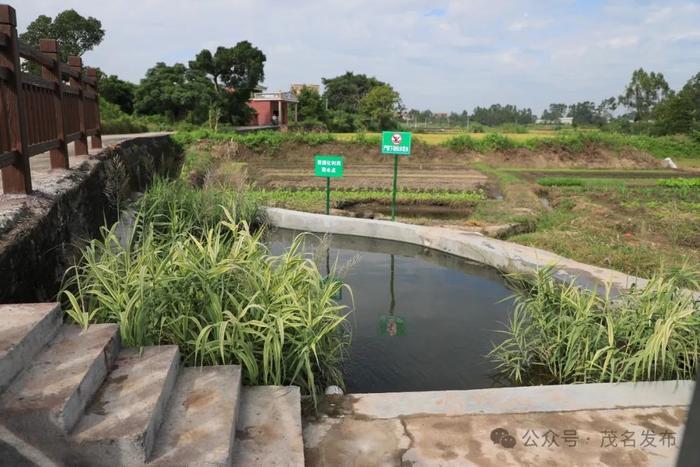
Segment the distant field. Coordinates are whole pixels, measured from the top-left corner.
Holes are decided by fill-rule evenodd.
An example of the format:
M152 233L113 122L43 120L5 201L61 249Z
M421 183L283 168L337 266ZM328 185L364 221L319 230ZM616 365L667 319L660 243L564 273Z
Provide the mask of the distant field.
M438 133L414 133L413 138L427 144L440 144L459 135L467 135L477 140L485 137L489 133L471 133L456 131L452 130ZM550 138L556 136L557 132L550 130L537 130L526 133L498 133L515 141L524 141L533 138ZM343 141L352 141L359 133L331 133L336 139ZM364 134L369 138L377 138L382 135L377 132L369 132Z

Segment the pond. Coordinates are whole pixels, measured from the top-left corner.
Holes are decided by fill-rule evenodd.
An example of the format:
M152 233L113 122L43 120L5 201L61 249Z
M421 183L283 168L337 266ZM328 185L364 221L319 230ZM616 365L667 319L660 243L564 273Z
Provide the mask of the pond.
M340 278L352 288L353 298L345 291L339 302L355 308L348 318L352 331L351 345L343 370L348 393L472 389L499 386L492 363L485 357L494 344L504 339L501 334L513 305L509 299L511 292L505 285L500 274L494 269L456 257L417 246L390 241L335 235L322 242L322 236L308 233L303 247L306 252L313 253L323 275L337 266ZM298 232L278 229L268 232L267 242L273 254L280 254L288 248Z

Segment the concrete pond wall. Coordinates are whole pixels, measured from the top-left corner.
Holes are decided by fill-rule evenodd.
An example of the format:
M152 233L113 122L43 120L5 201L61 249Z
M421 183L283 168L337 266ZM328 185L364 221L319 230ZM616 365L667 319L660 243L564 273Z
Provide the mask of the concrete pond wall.
M550 266L555 268L554 274L557 279L564 281L574 280L583 287L600 290L604 290L606 284L611 284L613 288L619 290L628 288L633 285L644 286L647 280L612 270L582 263L542 250L484 236L479 233L458 231L446 228L425 226L386 221L322 215L275 208L266 208L265 215L269 224L281 228L321 233L350 235L403 242L439 251L487 265L506 273L526 273Z
M181 149L168 135L136 137L106 148L97 154L73 161L71 169L50 171L38 178L32 196L18 195L0 195L0 270L2 274L2 285L0 289L0 303L18 303L54 300L65 270L73 265L82 244L98 235L100 226L117 219L117 206L134 192L143 191L155 174L170 176L178 175L184 158Z

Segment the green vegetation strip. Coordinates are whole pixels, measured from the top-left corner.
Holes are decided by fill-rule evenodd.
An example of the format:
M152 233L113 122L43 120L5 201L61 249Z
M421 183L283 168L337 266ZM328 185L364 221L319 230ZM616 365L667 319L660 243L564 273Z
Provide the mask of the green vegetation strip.
M325 201L325 190L315 189L301 190L280 189L276 190L259 190L251 191L250 194L260 205L272 202L292 207L298 207L321 206ZM426 203L442 205L456 205L484 200L486 196L483 191L467 192L425 191L418 191L400 190L398 195L401 203ZM391 191L377 190L360 190L334 190L331 195L331 200L334 206L349 202L364 202L391 201Z
M686 136L666 136L656 137L641 135L633 135L596 131L561 131L552 136L521 138L514 138L498 133L487 134L478 138L465 133L450 138L438 144L457 152L473 151L482 153L515 149L527 149L535 151L557 151L575 154L595 149L606 149L620 151L632 149L647 152L659 158L669 157L700 158L700 141ZM378 148L380 143L380 135L374 134L356 133L342 139L331 133L303 132L286 132L264 131L241 134L230 132L217 132L201 129L194 131L176 133L175 139L182 144L189 144L201 140L226 141L236 141L255 151L270 151L275 152L285 143L296 143L310 145L318 145L327 143L361 144Z
M255 217L256 207L246 195L224 191L191 189L182 182L157 181L138 203L135 222L127 240L116 236L116 227L102 229L102 238L93 241L83 249L81 262L67 272L61 295L68 315L79 324L114 322L120 324L121 339L126 346L178 344L187 365L242 364L246 385L297 385L314 397L328 384L343 385L339 362L350 337L344 325L346 309L333 300L343 286L339 281L324 281L314 262L300 252L301 237L297 238L288 253L273 257L261 240L262 231L249 228Z

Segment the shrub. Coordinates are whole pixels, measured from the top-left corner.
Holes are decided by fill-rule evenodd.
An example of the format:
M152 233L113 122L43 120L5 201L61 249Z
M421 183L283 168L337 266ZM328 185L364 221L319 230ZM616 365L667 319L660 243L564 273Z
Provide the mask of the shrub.
M462 134L449 139L442 143L443 146L453 150L457 152L474 151L480 151L480 146L479 141L472 137L466 134Z

